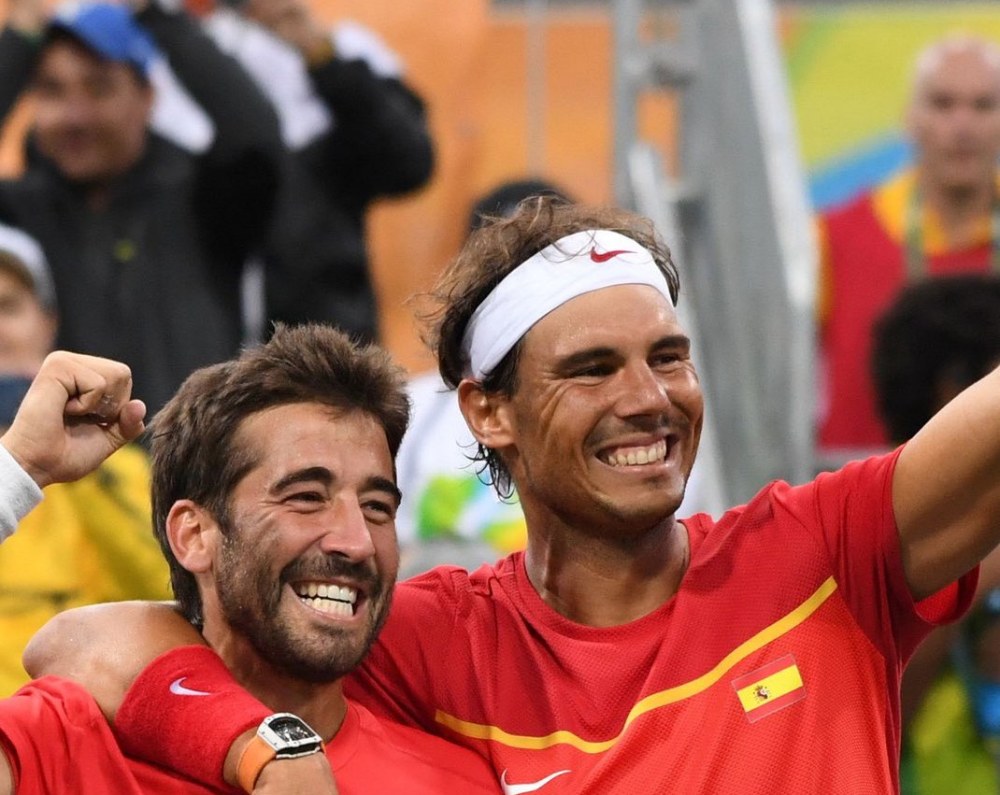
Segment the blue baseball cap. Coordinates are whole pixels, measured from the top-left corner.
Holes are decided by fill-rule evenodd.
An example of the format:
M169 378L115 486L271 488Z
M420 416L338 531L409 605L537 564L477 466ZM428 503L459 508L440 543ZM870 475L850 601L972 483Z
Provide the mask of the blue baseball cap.
M63 31L71 35L96 54L107 60L123 63L135 67L145 78L157 52L152 36L135 20L130 10L121 4L102 2L76 2L59 6L49 24L49 31Z

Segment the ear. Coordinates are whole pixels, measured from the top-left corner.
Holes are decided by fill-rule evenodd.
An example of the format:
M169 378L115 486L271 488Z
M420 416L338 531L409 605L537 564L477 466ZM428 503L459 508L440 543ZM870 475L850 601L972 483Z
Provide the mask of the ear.
M220 540L220 532L217 522L204 508L189 500L178 500L171 508L166 519L166 534L172 550L180 565L192 573L200 573L210 570L215 560Z
M462 379L457 390L459 407L471 432L478 442L491 449L498 450L513 444L510 402L505 396L498 394L491 394L484 391L480 383L471 379Z

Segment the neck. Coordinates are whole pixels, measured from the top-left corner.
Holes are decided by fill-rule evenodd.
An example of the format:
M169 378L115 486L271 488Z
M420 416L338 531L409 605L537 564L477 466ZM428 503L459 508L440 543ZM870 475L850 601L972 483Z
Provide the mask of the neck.
M327 742L337 733L346 715L347 702L343 694L342 680L324 683L314 683L295 678L262 660L247 641L230 633L213 633L206 622L204 636L214 650L222 659L238 683L269 708L277 712L292 712L305 721Z
M921 199L925 207L933 210L938 217L949 242L960 243L973 231L970 226L981 222L984 217L992 213L996 195L994 177L991 172L988 179L978 183L959 185L948 185L922 176L920 182Z
M672 518L642 536L623 539L600 538L561 528L555 532L530 534L525 560L529 579L544 601L564 617L581 624L597 627L617 626L638 619L658 608L675 595L688 565L689 543L686 528Z
M110 202L111 188L109 183L102 182L88 185L85 191L85 199L87 207L94 212L100 212L106 209Z

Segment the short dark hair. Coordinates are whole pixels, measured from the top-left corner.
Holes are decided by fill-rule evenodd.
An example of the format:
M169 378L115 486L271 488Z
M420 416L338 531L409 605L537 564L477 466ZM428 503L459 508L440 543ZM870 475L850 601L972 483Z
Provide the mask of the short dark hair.
M875 324L871 365L878 409L893 443L901 443L912 437L940 408L939 388L947 382L963 389L993 369L1000 359L1000 278L984 274L965 274L930 278L907 286Z
M426 341L436 355L441 376L449 387L456 388L468 371L469 363L462 344L466 328L475 310L504 277L536 253L567 235L591 229L613 230L633 239L649 251L665 277L675 305L679 294L679 275L668 248L656 232L650 220L631 212L616 208L566 203L558 197L542 196L523 200L509 217L496 219L471 234L459 254L442 273L429 296L429 309L423 313ZM482 388L489 393L512 395L517 387L517 369L522 345L520 341L482 381ZM496 452L479 444L471 459L480 464L479 472L488 471L490 480L502 498L510 496L512 488L509 470Z
M229 526L229 495L255 464L251 451L236 446L237 431L245 418L272 407L298 403L314 403L342 410L357 410L372 415L383 429L394 460L410 417L404 372L384 350L374 345L361 347L333 327L317 324L289 327L278 324L268 343L247 349L235 359L198 370L189 376L151 423L152 504L155 533L169 564L174 595L187 618L196 624L202 623L201 600L194 576L180 565L171 549L166 532L166 518L175 501L188 498L208 510L224 528Z
M572 201L566 193L552 182L536 178L526 178L502 182L476 200L470 212L467 231L468 234L494 221L509 217L516 212L518 205L525 200L540 196L547 196L568 203Z

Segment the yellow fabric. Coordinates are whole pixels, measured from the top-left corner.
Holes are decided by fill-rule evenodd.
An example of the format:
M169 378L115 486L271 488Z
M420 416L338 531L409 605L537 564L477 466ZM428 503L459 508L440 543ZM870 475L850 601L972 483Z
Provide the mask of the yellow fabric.
M897 174L871 191L873 212L888 236L900 246L904 245L909 209L913 193L916 188L917 174L912 168ZM821 328L829 316L832 299L832 280L828 241L828 232L822 216L816 219L815 226L820 262L816 306L816 318ZM939 216L932 208L923 208L921 215L921 238L926 256L937 256L950 251ZM969 248L987 244L992 240L993 217L987 213L975 224L969 244ZM996 185L1000 195L1000 176Z
M880 223L892 239L902 244L906 233L906 224L913 193L916 187L916 173L911 169L899 174L874 190L872 195L874 212ZM950 248L939 217L933 209L923 207L921 221L922 230L921 235L925 255L936 256L948 252ZM968 244L970 248L990 243L992 239L992 215L986 214L976 223Z
M738 690L737 695L745 711L749 712L762 706L772 703L783 696L803 687L803 683L800 672L797 666L793 664L786 668Z
M45 499L21 523L14 535L0 546L0 697L9 695L29 679L21 664L21 654L27 641L49 618L65 608L98 602L128 599L171 599L168 569L152 531L149 498L149 467L147 453L137 446L127 446L110 458L97 470L76 483L53 485L45 489Z

